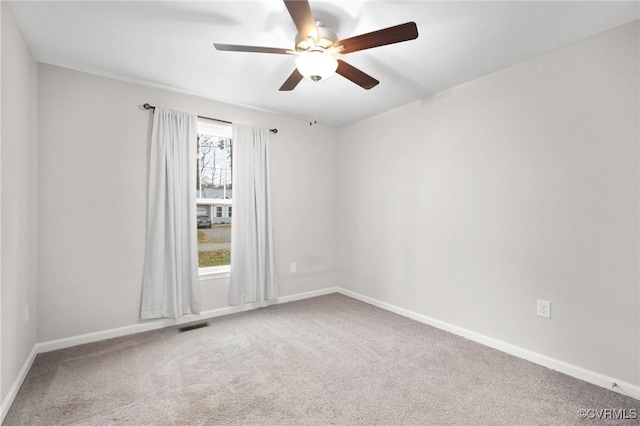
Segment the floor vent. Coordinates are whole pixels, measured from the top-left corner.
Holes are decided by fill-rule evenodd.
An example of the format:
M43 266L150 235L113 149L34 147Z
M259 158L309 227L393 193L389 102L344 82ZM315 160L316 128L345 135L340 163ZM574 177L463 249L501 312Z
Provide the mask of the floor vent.
M178 331L182 333L183 332L184 332L196 329L206 327L209 325L207 322L203 322L205 323L200 323L187 326L178 328Z

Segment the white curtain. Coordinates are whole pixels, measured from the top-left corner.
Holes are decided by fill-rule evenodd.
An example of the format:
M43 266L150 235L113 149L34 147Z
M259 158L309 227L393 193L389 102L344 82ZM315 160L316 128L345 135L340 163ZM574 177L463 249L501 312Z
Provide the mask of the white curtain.
M270 134L268 130L233 124L233 213L231 237L231 266L229 304L234 305L271 299L278 297L277 280L274 257L269 168L269 138Z
M157 107L154 113L151 146L147 222L146 253L144 267L141 318L145 319L166 317L175 318L188 314L196 314L200 311L196 229L196 150L197 140L196 115L164 109Z

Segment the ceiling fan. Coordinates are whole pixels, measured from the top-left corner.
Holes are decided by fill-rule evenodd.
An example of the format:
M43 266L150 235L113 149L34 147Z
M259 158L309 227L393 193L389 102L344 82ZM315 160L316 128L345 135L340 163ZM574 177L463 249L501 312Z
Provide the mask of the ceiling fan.
M304 77L314 81L320 81L336 73L344 77L367 90L376 86L379 81L355 67L342 60L334 58L336 54L345 54L376 47L412 40L418 37L416 22L410 22L345 39L338 39L337 35L320 22L315 20L309 4L307 0L283 0L298 31L295 40L295 51L289 49L253 46L234 45L214 43L216 49L222 51L250 52L261 53L297 55L296 62L296 68L279 89L281 91L292 91Z

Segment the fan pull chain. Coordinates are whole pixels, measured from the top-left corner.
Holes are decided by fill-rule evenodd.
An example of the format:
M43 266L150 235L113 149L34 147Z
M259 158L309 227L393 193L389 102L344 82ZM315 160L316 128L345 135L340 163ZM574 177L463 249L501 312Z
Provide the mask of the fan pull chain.
M316 101L317 93L317 82L313 82L311 86L311 94L310 98L311 104L309 119L309 125L312 126L317 124L317 105Z

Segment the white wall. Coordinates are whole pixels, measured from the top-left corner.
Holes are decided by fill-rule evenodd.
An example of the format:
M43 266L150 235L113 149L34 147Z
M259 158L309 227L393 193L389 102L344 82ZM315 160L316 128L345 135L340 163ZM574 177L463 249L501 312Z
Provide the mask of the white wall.
M144 103L242 123L278 129L278 134L273 137L273 201L276 250L281 296L333 287L335 266L333 247L334 217L330 208L334 200L335 175L331 173L335 157L336 130L321 126L310 127L307 123L163 90L118 81L44 64L38 64L39 161L38 258L38 341L41 342L124 326L138 323L144 249L148 148L152 113L141 108ZM228 279L202 281L202 310L227 306ZM298 263L298 274L288 274L290 261Z
M6 4L2 2L2 19L1 38L2 42L1 85L1 167L1 221L1 275L1 357L0 368L2 372L0 402L4 400L34 346L36 339L36 222L37 206L36 188L37 164L37 118L36 111L37 92L36 63L15 22ZM28 303L30 310L30 321L25 324L25 307Z
M640 385L639 196L639 27L637 21L386 113L339 130L339 212L338 286L577 366ZM552 320L536 318L536 298L552 301Z

